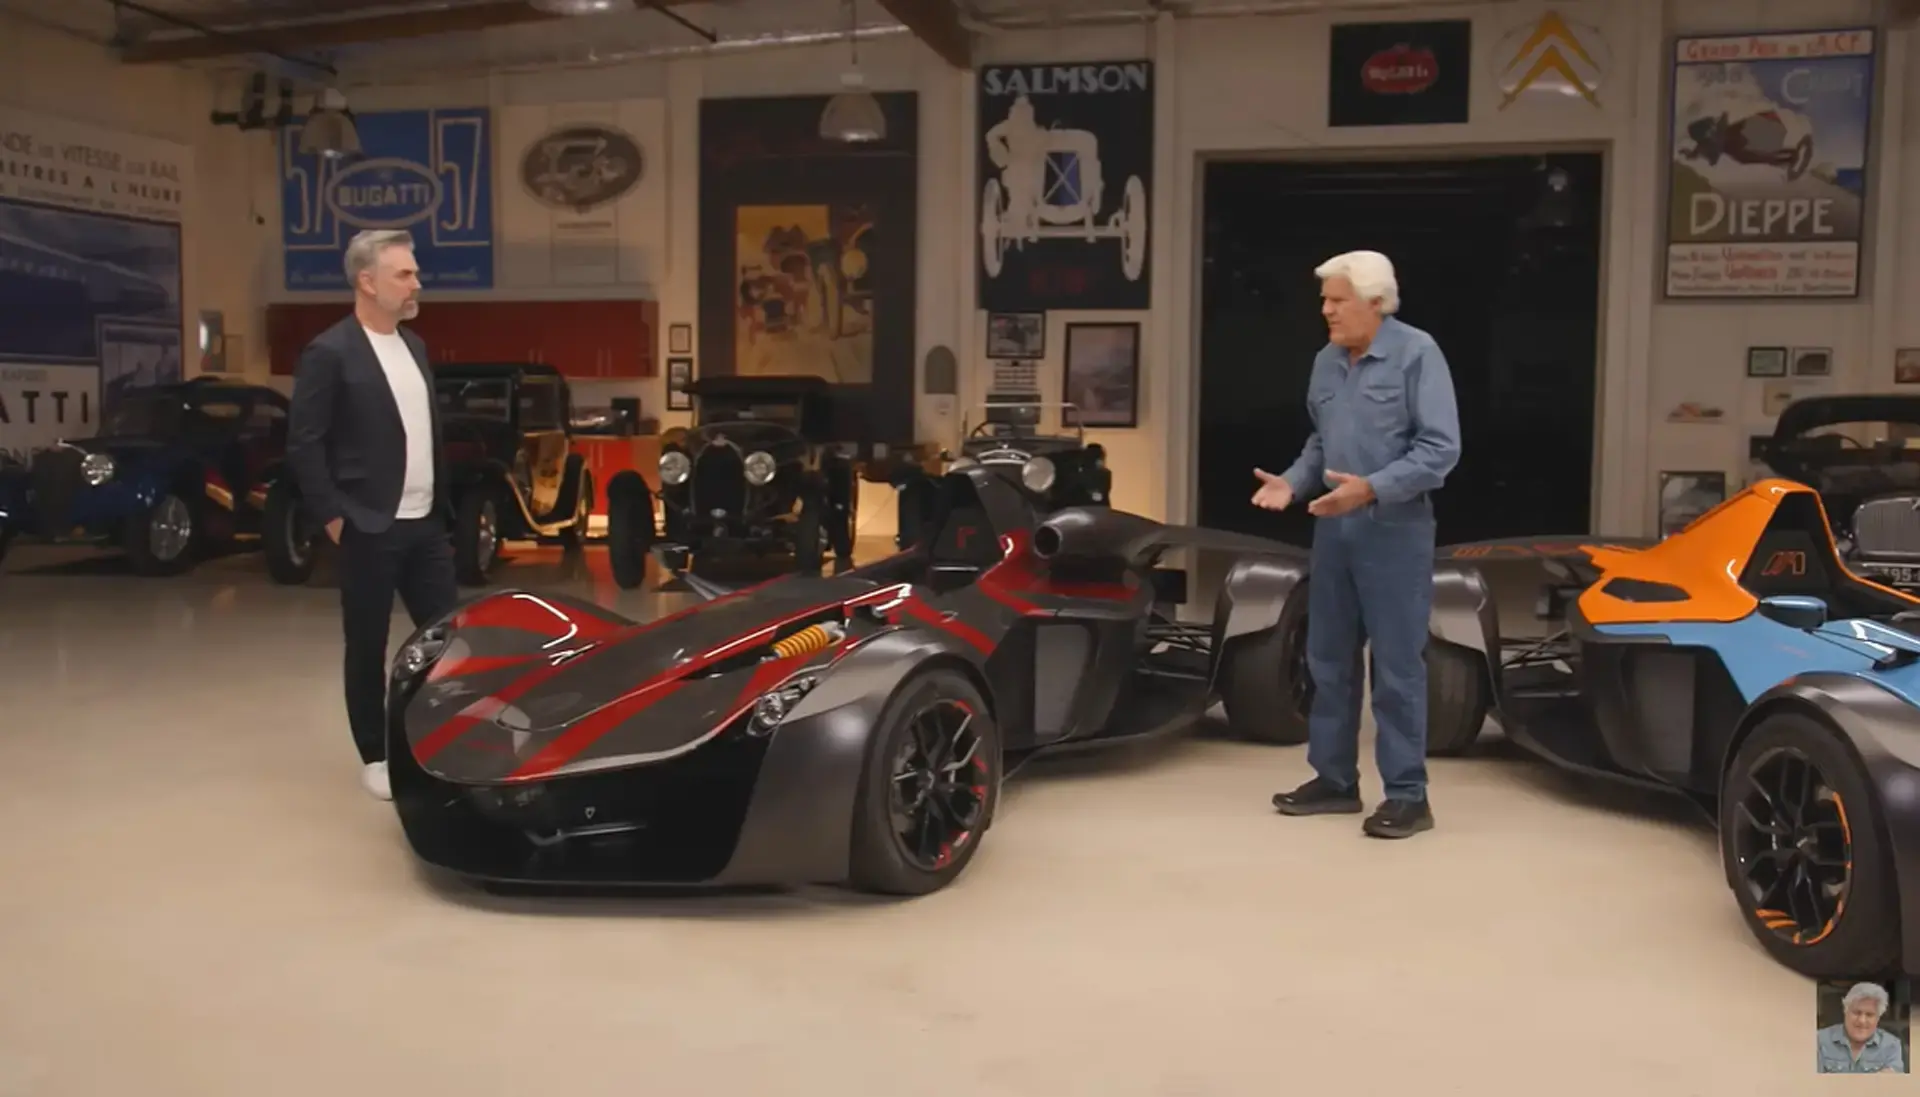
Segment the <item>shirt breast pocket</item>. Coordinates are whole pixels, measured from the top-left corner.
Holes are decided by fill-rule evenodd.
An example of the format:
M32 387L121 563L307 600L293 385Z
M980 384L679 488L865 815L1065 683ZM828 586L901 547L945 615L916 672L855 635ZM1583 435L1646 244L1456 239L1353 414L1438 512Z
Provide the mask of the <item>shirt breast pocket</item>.
M1369 433L1402 435L1410 425L1411 413L1404 385L1396 380L1388 382L1371 384L1361 388L1355 401L1355 413L1363 430Z

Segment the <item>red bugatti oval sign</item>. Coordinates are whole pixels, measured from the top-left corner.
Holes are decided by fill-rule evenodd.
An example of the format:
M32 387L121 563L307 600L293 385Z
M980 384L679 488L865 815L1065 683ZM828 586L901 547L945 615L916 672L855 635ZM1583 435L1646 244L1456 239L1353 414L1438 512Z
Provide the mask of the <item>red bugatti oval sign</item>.
M1362 83L1368 91L1378 94L1415 94L1426 90L1436 82L1439 74L1438 63L1431 49L1401 44L1377 53L1362 65Z

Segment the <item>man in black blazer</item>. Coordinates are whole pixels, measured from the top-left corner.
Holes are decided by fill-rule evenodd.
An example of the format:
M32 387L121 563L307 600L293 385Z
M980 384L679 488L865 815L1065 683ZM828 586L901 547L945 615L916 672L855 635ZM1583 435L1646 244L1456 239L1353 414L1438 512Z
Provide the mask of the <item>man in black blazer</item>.
M437 404L424 341L399 325L418 314L419 277L410 235L402 231L366 231L355 236L345 251L345 270L355 294L354 313L313 339L299 360L291 403L288 460L307 509L339 547L339 576L345 645L344 676L349 724L363 764L363 783L374 796L390 800L385 731L388 639L394 598L397 592L417 628L449 612L457 602Z

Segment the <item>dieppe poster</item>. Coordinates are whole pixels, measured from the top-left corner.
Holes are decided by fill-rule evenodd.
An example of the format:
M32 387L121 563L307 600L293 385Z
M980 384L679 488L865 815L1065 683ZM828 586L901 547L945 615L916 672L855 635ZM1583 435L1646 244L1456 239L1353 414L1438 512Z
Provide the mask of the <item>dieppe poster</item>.
M1673 82L1666 295L1671 298L1844 298L1857 296L1865 204L1867 153L1873 100L1874 31L1856 30L1687 38L1677 41Z
M485 107L358 113L354 119L362 154L336 159L299 151L300 130L285 130L279 143L285 288L293 291L345 290L344 248L355 233L369 229L405 229L413 234L422 285L450 289L489 289L494 285L494 246L491 112Z

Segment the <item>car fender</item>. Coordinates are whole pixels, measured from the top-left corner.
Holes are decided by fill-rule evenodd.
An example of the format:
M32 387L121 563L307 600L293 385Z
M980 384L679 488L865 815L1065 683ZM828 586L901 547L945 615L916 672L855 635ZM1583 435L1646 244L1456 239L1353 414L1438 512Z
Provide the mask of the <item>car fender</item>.
M1280 556L1245 556L1231 566L1217 596L1214 620L1216 651L1224 650L1226 643L1240 637L1268 630L1278 625L1288 600L1308 575L1305 559Z
M817 684L791 711L771 737L733 856L719 882L742 884L795 880L829 883L844 880L849 873L854 814L871 738L885 707L912 674L932 664L951 665L969 675L990 705L994 703L979 662L955 639L932 629L906 627L887 630L859 643L822 673Z
M1842 736L1862 766L1875 802L1877 823L1892 855L1902 927L1920 922L1920 712L1912 702L1870 678L1842 673L1812 673L1796 676L1766 691L1748 707L1720 762L1721 796L1732 760L1757 725L1767 716L1784 709L1815 713ZM1920 933L1903 933L1903 970L1920 971ZM1728 869L1728 886L1737 885Z
M1501 676L1501 645L1496 606L1489 586L1479 568L1468 566L1443 565L1435 568L1430 616L1430 636L1434 638L1477 653L1484 663L1495 701L1503 695Z
M206 479L204 469L198 460L177 452L162 451L141 456L139 461L128 461L116 470L116 477L124 482L125 490L140 511L156 504L163 492L178 488L184 501L193 507L199 507L206 499L205 493Z

